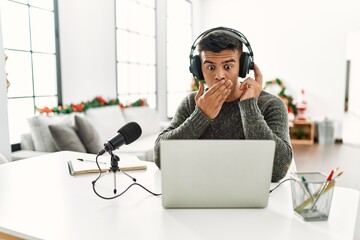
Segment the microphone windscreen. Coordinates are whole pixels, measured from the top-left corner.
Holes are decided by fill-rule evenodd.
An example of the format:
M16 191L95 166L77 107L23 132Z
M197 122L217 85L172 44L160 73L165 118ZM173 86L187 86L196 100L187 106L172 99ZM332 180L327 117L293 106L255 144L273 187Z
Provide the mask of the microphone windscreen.
M122 134L125 140L125 144L127 145L133 142L138 139L141 135L142 134L142 130L139 124L135 122L129 122L118 130L118 133Z

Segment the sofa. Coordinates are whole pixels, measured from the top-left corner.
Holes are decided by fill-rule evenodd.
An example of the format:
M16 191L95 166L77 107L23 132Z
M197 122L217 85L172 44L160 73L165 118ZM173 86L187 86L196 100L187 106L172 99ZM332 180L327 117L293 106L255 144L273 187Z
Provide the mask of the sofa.
M17 160L57 151L66 150L92 153L96 153L103 148L104 143L108 142L111 138L117 135L117 131L128 122L136 122L140 125L142 132L140 138L128 145L124 145L113 152L116 154L135 154L140 160L153 161L153 149L155 141L159 133L168 122L161 122L157 111L147 106L122 108L117 105L112 105L93 108L88 109L84 112L67 114L60 114L51 116L43 115L37 115L28 119L30 132L21 135L21 150L12 153L12 160Z

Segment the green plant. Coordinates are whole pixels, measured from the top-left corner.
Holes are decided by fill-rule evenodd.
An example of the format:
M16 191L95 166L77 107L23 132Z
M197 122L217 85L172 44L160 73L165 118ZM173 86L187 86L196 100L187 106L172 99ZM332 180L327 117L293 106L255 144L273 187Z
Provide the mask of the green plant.
M290 113L291 110L294 114L295 115L297 115L298 111L296 106L293 102L293 97L290 95L286 94L286 89L281 80L277 78L266 82L265 87L265 88L271 85L277 84L280 88L280 92L278 94L279 97L283 99L286 104Z
M294 130L294 136L298 139L303 139L306 135L305 131L301 129L298 129Z

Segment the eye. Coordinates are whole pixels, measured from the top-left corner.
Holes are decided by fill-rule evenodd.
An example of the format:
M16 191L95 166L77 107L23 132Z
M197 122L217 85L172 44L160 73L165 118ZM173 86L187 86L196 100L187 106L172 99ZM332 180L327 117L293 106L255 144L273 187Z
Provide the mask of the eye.
M223 67L227 70L233 69L231 68L234 66L231 65L226 65Z
M211 65L206 68L209 70L214 70L215 68L215 66Z

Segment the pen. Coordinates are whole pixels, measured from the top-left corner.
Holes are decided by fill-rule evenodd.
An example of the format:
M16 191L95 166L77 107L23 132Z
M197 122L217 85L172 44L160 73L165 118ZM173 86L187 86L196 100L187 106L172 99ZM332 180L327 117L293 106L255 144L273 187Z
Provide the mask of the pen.
M327 186L332 180L335 170L336 169L333 169L328 176L325 182L322 184L321 189L318 194L316 198L311 207L311 210L314 210L314 208L317 202ZM338 169L337 167L336 171Z
M77 158L77 160L85 162L91 162L96 163L96 161L92 160L83 159L81 158ZM104 162L98 161L98 163L102 164L106 164L106 162Z
M314 197L309 188L309 185L304 176L301 177L301 178L306 190L310 196L312 200L313 201L314 201Z
M343 171L342 171L338 173L333 179L334 180L343 174Z

